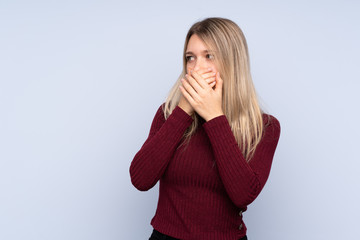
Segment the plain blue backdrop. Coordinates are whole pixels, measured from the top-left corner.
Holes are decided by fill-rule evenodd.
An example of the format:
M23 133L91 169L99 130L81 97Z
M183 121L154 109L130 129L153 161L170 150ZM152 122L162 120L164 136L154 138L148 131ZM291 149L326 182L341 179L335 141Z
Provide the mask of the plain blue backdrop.
M284 1L114 1L13 1L1 0L0 5L0 240L94 240L147 239L152 229L150 221L157 207L158 185L147 192L139 192L131 185L129 171L131 161L146 139L156 110L162 104L181 71L183 46L186 32L195 21L214 16L230 18L238 24L246 35L249 47L253 79L265 110L280 119L282 132L269 179L262 192L244 214L250 240L279 239L283 240L318 239L356 239L360 234L358 215L360 198L359 128L360 52L360 5L358 1Z

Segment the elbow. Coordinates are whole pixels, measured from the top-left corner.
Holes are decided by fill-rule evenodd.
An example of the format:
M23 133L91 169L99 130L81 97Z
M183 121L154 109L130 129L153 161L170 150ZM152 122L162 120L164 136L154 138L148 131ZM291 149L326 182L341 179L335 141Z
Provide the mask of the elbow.
M232 200L233 202L238 208L243 209L245 208L254 201L259 194L261 190L261 187L259 182L257 181L255 181L251 184L250 184L248 188L244 189L238 189L240 190L236 191L236 194L233 194Z
M130 174L131 182L134 187L140 191L147 191L152 188L155 184L151 183L148 181L146 181L145 176L144 176L133 169L132 166L131 166L129 170Z
M133 184L134 187L138 190L144 192L149 190L150 189L152 188L150 187L145 186L141 185L137 185Z
M243 209L247 207L249 205L254 201L256 197L254 197L251 195L243 197L240 199L241 198L233 200L233 202L238 208Z
M147 191L153 187L153 186L149 184L143 183L139 181L134 180L133 176L132 178L131 176L131 181L133 186L138 190L143 192Z

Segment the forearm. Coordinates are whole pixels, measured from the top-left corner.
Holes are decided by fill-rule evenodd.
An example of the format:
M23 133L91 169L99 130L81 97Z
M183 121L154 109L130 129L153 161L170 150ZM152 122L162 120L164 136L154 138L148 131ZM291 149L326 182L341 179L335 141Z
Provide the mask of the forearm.
M185 131L193 120L189 115L180 108L176 107L168 118L161 127L152 137L147 139L139 151L135 155L130 167L130 172L131 180L134 186L141 191L145 191L153 187L163 174L177 147Z
M265 184L269 174L273 157L278 140L278 132L271 131L267 131L262 140L259 144L250 163L247 162L242 153L232 132L225 115L223 115L204 123L204 127L209 137L212 147L220 177L229 196L236 205L242 208L251 203L259 194Z

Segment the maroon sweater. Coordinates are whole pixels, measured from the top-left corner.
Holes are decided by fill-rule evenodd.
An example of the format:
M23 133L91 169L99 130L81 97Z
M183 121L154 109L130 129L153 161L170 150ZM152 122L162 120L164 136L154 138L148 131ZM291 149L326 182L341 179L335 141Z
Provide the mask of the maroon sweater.
M159 108L153 120L149 135L142 147L135 155L130 167L130 173L132 184L141 191L146 191L151 188L160 180L158 203L156 213L151 222L152 226L160 232L173 237L186 240L237 240L246 234L246 228L243 221L242 214L250 203L256 198L264 186L269 175L273 157L278 141L280 133L280 125L277 119L270 115L263 114L265 129L264 135L256 150L253 159L248 163L244 158L233 134L226 116L222 115L207 121L201 118L197 131L192 137L188 146L179 144L183 141L183 135L194 119L178 106L173 111L166 121L162 109L163 104Z

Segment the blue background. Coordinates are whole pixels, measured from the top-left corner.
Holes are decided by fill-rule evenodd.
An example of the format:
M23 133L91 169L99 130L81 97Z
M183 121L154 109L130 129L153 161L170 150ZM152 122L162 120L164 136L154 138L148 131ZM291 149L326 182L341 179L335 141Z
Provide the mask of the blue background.
M314 239L356 239L360 234L358 215L360 198L359 127L360 54L359 1L344 0L312 1L125 1L0 1L0 239L9 240L51 240L147 239L152 229L150 222L157 206L158 186L147 192L139 192L131 185L129 171L131 161L146 139L155 113L181 72L183 46L186 32L193 23L206 17L217 16L233 19L243 30L248 40L253 78L264 109L281 120L282 132L269 180L262 192L244 215L250 240L277 239L287 240Z

